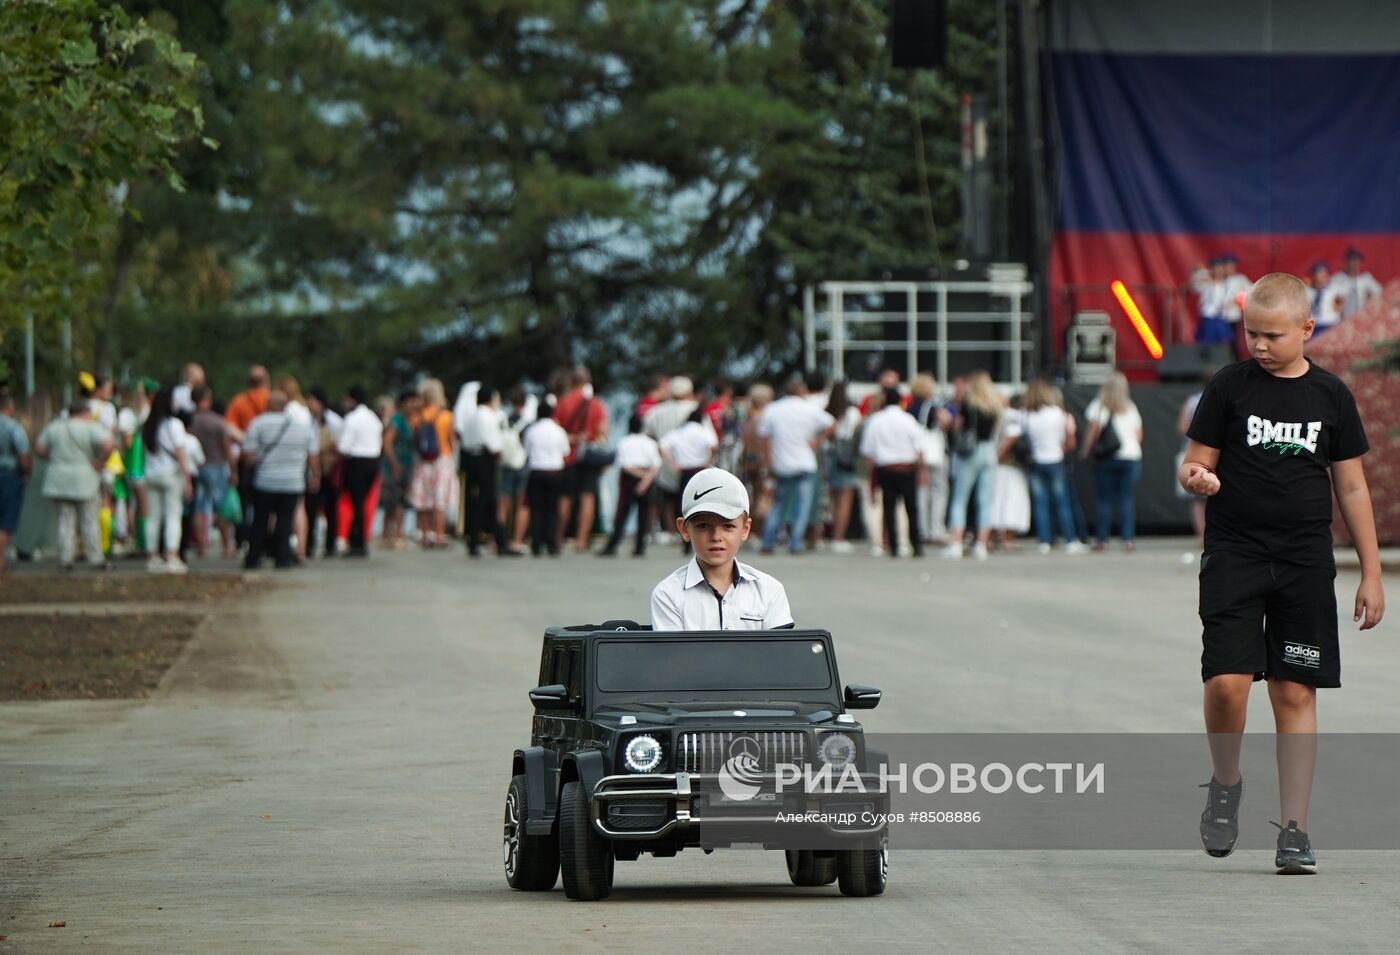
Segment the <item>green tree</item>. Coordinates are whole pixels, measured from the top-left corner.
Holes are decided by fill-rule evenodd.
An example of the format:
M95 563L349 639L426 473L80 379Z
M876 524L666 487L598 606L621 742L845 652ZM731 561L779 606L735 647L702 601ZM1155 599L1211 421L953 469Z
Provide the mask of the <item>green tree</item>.
M96 0L10 0L0 22L0 244L0 354L13 351L14 334L27 313L34 315L41 330L63 314L79 314L91 308L101 288L100 272L90 266L95 251L108 241L129 182L154 172L172 189L183 187L173 162L182 144L197 137L204 123L193 85L199 63L169 35Z

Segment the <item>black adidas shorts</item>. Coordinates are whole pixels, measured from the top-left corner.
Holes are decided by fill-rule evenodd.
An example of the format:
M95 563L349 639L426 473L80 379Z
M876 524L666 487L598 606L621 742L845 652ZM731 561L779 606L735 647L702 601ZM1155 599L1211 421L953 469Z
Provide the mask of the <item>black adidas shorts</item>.
M1340 687L1338 624L1334 567L1306 566L1219 551L1202 555L1199 577L1199 612L1203 627L1202 681L1219 674L1250 673L1257 680L1272 676L1320 687Z

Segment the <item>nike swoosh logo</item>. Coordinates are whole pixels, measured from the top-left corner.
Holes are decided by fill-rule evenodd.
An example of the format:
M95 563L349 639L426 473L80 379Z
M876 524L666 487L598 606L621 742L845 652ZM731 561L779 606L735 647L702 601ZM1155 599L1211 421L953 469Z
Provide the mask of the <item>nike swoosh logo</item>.
M694 499L697 500L714 491L719 489L724 486L716 486L702 492L698 492L694 495Z

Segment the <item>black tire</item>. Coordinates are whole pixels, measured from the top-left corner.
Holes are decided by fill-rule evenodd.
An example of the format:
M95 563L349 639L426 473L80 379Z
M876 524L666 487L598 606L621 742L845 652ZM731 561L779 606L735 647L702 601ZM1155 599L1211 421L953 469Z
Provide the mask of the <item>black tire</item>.
M785 850L788 873L791 881L795 886L823 886L828 885L837 880L837 867L835 857L829 856L822 857L809 850Z
M528 814L527 776L522 774L513 777L508 790L505 808L502 854L508 884L515 889L525 891L546 891L554 888L559 872L559 850L556 834L527 836L523 827Z
M581 782L569 782L564 785L561 795L559 821L559 843L561 867L565 892L571 900L598 900L607 898L611 893L614 871L614 857L610 842L595 831L589 818L587 796Z
M860 897L877 896L884 892L887 880L888 858L887 850L882 847L875 849L860 849L837 852L836 864L840 890L843 895Z

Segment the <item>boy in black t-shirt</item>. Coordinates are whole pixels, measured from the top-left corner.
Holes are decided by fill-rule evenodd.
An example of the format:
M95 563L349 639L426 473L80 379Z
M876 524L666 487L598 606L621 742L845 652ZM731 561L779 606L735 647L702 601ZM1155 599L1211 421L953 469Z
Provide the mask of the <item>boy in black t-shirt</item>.
M1275 865L1282 874L1313 873L1317 865L1307 832L1307 809L1316 753L1316 688L1341 686L1331 526L1333 491L1360 559L1362 579L1355 598L1354 617L1363 631L1378 625L1385 609L1373 512L1360 456L1369 449L1354 399L1343 381L1304 358L1303 344L1314 332L1305 285L1293 275L1274 273L1258 280L1247 295L1244 319L1250 359L1225 367L1206 387L1187 435L1189 442L1177 479L1185 490L1208 497L1204 551L1201 558L1199 610L1203 626L1204 713L1214 770L1200 832L1206 852L1220 858L1233 851L1238 832L1238 808L1242 790L1239 755L1251 682L1267 678L1277 730L1282 820Z

